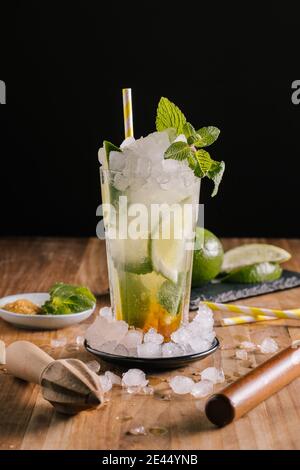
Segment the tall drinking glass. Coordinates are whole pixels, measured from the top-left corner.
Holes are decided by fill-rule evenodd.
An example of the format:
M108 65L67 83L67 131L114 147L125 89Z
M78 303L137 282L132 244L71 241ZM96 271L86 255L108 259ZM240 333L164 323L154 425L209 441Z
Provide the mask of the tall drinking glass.
M147 331L152 326L167 339L180 325L188 317L193 255L194 232L197 220L200 185L200 179L191 174L183 171L182 175L170 175L169 179L141 181L137 178L130 182L126 181L121 173L101 168L100 173L109 278L111 304L116 319L126 321L129 325Z

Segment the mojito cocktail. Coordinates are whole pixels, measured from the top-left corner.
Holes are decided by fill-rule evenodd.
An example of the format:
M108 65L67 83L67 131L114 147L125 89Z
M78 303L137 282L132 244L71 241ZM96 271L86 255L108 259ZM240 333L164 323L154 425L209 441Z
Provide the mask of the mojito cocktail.
M201 170L201 158L196 158L196 147L191 143L192 127L180 117L178 126L160 130L137 140L132 137L126 139L119 148L107 142L99 152L101 166L101 186L109 276L111 303L116 320L123 320L131 326L145 330L154 328L168 340L172 332L178 328L183 320L188 319L195 228L197 220L200 184L204 169L210 167L209 154L203 150L201 151L206 160ZM175 107L172 111L172 117L179 110ZM201 137L194 130L194 139Z

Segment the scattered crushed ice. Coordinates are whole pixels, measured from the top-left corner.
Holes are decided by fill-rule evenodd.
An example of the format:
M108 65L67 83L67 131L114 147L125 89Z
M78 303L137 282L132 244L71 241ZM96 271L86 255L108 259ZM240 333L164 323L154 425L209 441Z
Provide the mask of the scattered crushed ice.
M84 337L79 335L79 337L78 335L75 339L75 342L77 346L82 346L84 343Z
M246 350L242 349L237 349L235 355L237 359L243 360L247 360L248 358L248 354Z
M128 393L136 393L140 391L149 384L145 374L142 370L138 369L130 369L125 373L123 374L122 379L122 386L127 389Z
M101 314L97 316L95 322L87 329L86 334L86 338L88 343L91 347L95 349L99 349L103 350L102 345L107 342L108 337L110 342L115 341L117 344L121 342L128 330L128 326L126 322L122 321L112 320L102 315L103 309L101 309Z
M145 429L144 426L137 426L139 427L132 428L126 433L128 434L137 436L135 435L145 435L147 434Z
M67 343L67 339L64 337L63 337L59 339L52 339L50 343L51 347L54 348L64 347Z
M113 385L109 377L108 376L103 374L99 376L99 380L103 391L105 393L111 390L111 389Z
M265 338L259 346L258 346L260 350L263 354L273 353L277 352L279 348L277 343L274 339L270 338Z
M157 333L156 329L152 328L150 328L146 334L144 336L144 343L154 343L159 345L163 343L164 342L164 338L161 334Z
M143 332L139 330L131 329L126 333L120 344L124 345L127 349L131 350L132 349L136 349L138 345L142 343L143 339Z
M178 394L186 394L191 393L192 390L195 384L194 382L191 378L184 376L175 376L170 379L169 384L173 391Z
M201 372L201 379L211 381L213 384L222 383L226 380L225 379L224 373L222 369L218 369L214 367L208 367Z
M92 371L96 373L98 373L100 371L100 367L101 368L99 363L95 360L91 361L90 361L86 363L86 366Z
M242 341L239 346L239 348L244 349L250 351L252 351L256 349L256 345L252 342L248 341Z
M116 374L110 371L106 371L104 375L111 381L112 385L121 385L122 382L120 377Z
M207 380L202 380L198 382L192 387L191 394L196 398L201 398L205 397L213 392L213 384L211 381Z
M117 342L115 341L110 341L103 343L101 346L101 351L104 351L102 352L113 354L116 348L117 344Z
M130 355L129 354L129 350L122 344L118 344L114 350L113 353L117 355L126 356Z

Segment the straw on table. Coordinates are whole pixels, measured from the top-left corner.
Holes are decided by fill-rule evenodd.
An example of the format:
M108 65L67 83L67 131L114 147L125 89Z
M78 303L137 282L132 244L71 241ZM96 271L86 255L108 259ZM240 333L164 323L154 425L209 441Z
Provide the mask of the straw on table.
M132 137L134 136L133 127L133 119L132 102L132 98L131 89L130 88L126 88L122 90L123 100L123 104L124 124L125 138Z
M261 315L265 315L269 316L273 318L281 318L288 319L286 318L295 319L300 319L300 309L284 310L263 308L248 306L218 303L205 301L204 303L213 310L232 312L244 315L245 314L252 317L256 318Z
M243 315L238 315L240 316L233 317L229 317L221 318L221 324L224 326L238 325L242 324L253 323L261 321L267 321L272 320L272 321L276 320L276 318L268 316L263 315L259 315L255 317L251 316Z

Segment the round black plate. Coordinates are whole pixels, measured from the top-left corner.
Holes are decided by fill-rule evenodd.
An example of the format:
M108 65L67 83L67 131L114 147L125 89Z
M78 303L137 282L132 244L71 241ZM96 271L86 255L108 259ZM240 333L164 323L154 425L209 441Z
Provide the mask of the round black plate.
M219 340L215 338L210 349L199 353L196 353L183 356L166 358L141 358L116 355L96 350L89 346L85 339L84 345L87 351L93 354L103 360L127 368L140 368L152 370L160 370L173 369L185 366L187 364L204 358L215 352L219 346Z

